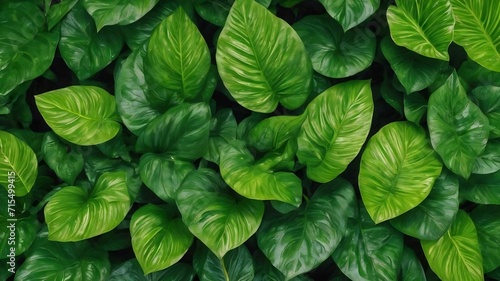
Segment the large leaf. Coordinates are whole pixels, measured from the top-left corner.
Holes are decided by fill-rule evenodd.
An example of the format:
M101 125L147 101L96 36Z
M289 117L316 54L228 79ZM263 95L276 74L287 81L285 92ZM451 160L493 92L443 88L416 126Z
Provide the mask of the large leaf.
M80 145L92 145L102 143L111 139L118 134L121 125L116 121L117 119L115 98L103 89L92 86L70 86L70 87L59 89L35 96L36 105L42 116L47 123L56 134L70 142Z
M310 91L312 79L312 67L304 46L296 32L283 20L275 16L263 6L251 0L236 0L232 7L224 27L218 39L216 57L217 67L222 80L234 99L244 107L253 111L265 113L273 112L280 102L286 109L296 109L304 103Z
M401 267L401 279L399 280L406 281L425 281L426 279L425 275L424 270L418 258L415 254L413 250L405 246L403 252Z
M422 240L421 243L423 251L428 262L433 271L443 280L469 281L480 280L484 280L483 271L482 258L478 242L478 236L473 222L464 210L459 210L455 219L449 230L438 240Z
M473 174L466 182L460 182L460 195L465 199L472 202L480 204L496 204L500 205L500 171L491 174L483 175L477 175Z
M473 174L488 174L493 173L500 170L500 140L489 140L486 146L484 151L476 158L472 171Z
M178 158L193 160L202 157L207 149L206 144L209 138L211 113L208 104L204 103L200 103L192 104L184 103L171 108L161 116L150 122L142 133L137 141L136 146L137 151L142 152L148 152L167 153Z
M488 118L491 129L489 136L490 139L496 138L500 138L500 87L490 86L482 86L475 88L472 92L472 100L481 110L486 116Z
M0 174L2 175L0 178L0 184L7 190L12 190L15 192L14 196L24 196L29 193L34 184L37 177L38 169L38 162L35 154L31 148L25 143L10 133L0 130Z
M3 1L0 11L0 51L0 93L0 100L6 95L23 82L31 80L41 75L48 69L52 62L59 38L59 32L48 32L45 27L45 18L43 12L35 5L31 2L27 1L11 1L7 2Z
M356 26L364 21L374 13L378 9L380 4L380 0L320 0L320 1L326 9L329 15L338 21L342 26L345 31L346 31Z
M47 17L47 21L48 29L50 30L59 23L61 19L63 19L66 14L73 8L78 1L79 0L63 0L58 3L53 3L55 4L51 5L49 10L46 15Z
M342 26L329 16L330 15L314 15L308 16L293 25L294 28L304 43L308 54L311 59L314 70L323 75L335 78L342 78L354 75L369 67L374 59L376 46L376 41L374 36L359 30L349 31L344 34Z
M138 20L154 7L158 2L160 0L83 0L83 4L88 13L93 17L98 31L102 29L104 26L111 25L124 25L132 23Z
M263 200L275 200L288 203L297 207L301 204L302 188L301 181L295 174L287 172L273 172L272 167L268 167L267 163L256 163L251 153L240 143L233 142L222 147L220 158L220 171L223 178L228 185L239 194L250 199Z
M394 122L385 126L370 139L361 159L359 178L359 185L362 199L371 218L377 223L399 216L420 204L428 195L441 171L442 165L436 153L431 149L426 138L425 132L421 127L409 122Z
M89 242L85 241L74 243L64 243L43 241L40 245L33 250L33 251L22 264L15 276L15 281L22 281L26 280L35 281L58 280L104 281L106 280L111 270L107 252L101 249L93 247Z
M90 192L81 187L73 186L65 187L56 193L52 197L45 207L44 213L46 222L49 230L49 239L55 241L78 241L90 238L108 232L117 226L125 217L130 207L130 199L126 183L127 175L124 171L104 173L98 180L94 187Z
M352 280L374 281L397 280L398 271L401 265L403 250L403 235L398 232L387 223L383 223L376 225L370 218L364 207L360 206L359 213L356 209L355 215L349 217L345 236L337 247L332 256L335 262L343 273Z
M285 275L287 280L314 269L331 255L341 240L345 232L347 224L347 218L354 215L356 204L355 194L351 184L340 178L318 188L305 206L287 214L270 217L265 221L260 229L257 237L260 250L264 253L274 266Z
M500 13L497 2L493 0L450 0L456 20L455 31L453 40L460 46L464 47L469 57L484 67L493 71L500 72L500 29L497 27L500 20Z
M392 5L387 9L387 18L392 38L397 45L405 47L415 52L427 57L449 61L448 48L453 38L453 30L455 22L453 15L452 6L449 0L423 1L422 0L396 0L397 7Z
M61 40L59 43L59 48L62 57L68 66L76 75L80 80L84 80L92 76L112 62L117 57L121 50L123 45L123 40L117 29L109 28L98 33L91 18L80 5L76 5L68 14L61 23Z
M133 250L138 261L145 274L147 274L164 269L178 262L185 254L193 242L193 237L187 228L182 222L180 218L177 217L175 207L170 205L164 206L158 206L149 204L140 208L133 214L130 226Z
M372 94L369 81L350 81L331 87L317 97L306 107L306 118L302 125L298 138L298 147L297 156L300 162L307 165L307 176L314 181L327 182L335 178L346 169L348 164L356 157L365 141L370 129L373 112L373 105Z
M147 153L141 157L139 165L140 175L141 179L147 187L163 200L172 204L176 197L176 192L184 179L194 168L192 163L176 159L166 155Z
M488 138L490 129L488 119L481 111L467 96L463 87L460 83L459 78L454 71L446 82L430 96L428 110L427 118L432 146L441 157L445 165L453 172L465 178L470 176L476 158L485 148Z
M422 56L404 48L397 46L389 37L385 37L381 42L381 49L386 59L388 60L398 79L404 87L407 94L422 90L430 86L436 79L443 68L447 66L446 62Z
M395 218L390 221L393 226L404 234L423 240L437 240L448 230L454 219L459 207L459 201L458 197L459 191L458 179L444 168L442 173L437 179L429 194L424 201L414 208L407 212Z
M201 281L223 281L221 280L230 281L234 280L241 281L254 281L254 267L251 255L247 248L243 244L241 246L227 253L226 257L223 259L219 259L205 247L197 247L193 262Z
M221 260L227 252L238 247L251 237L257 230L260 225L264 211L264 206L263 202L253 200L231 195L231 190L224 182L217 173L209 169L202 169L192 172L183 180L181 187L178 189L176 203L182 215L183 221L192 233L198 238Z
M178 263L164 270L145 275L144 274L137 260L136 259L132 259L123 263L114 269L108 277L107 281L163 281L167 280L172 281L191 281L194 279L195 273L191 265L183 263Z
M198 29L185 12L182 7L178 7L175 12L162 21L153 33L149 41L145 64L145 71L161 85L170 91L184 98L190 99L194 99L198 97L204 88L206 79L210 69L210 55L207 44Z
M486 205L478 205L470 215L476 227L480 249L482 254L484 271L489 272L500 266L500 220L498 219L500 215L500 206Z
M76 178L83 169L84 163L84 158L80 152L69 147L62 143L56 135L52 133L47 133L44 138L42 148L44 159L47 164L56 174L60 178L69 185L73 185Z

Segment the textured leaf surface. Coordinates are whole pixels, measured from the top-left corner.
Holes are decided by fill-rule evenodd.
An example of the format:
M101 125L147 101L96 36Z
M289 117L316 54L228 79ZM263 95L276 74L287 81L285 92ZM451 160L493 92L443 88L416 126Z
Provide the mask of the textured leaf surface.
M489 136L490 139L496 138L500 138L500 87L490 86L482 86L475 88L472 92L472 101L480 108L484 115L488 118L491 129Z
M207 153L203 157L207 160L215 163L219 163L220 159L221 147L231 141L236 139L237 122L233 113L231 109L226 108L224 109L218 110L213 119L212 122L215 122L210 131L210 137L209 137Z
M424 270L418 258L415 254L413 250L405 246L403 252L402 260L401 265L401 281L425 281L426 279Z
M484 271L489 272L500 266L500 220L498 219L500 215L500 206L488 205L478 205L470 215L476 227L480 249L482 254Z
M410 122L394 122L385 126L370 139L361 159L359 178L359 185L362 199L371 218L377 223L396 217L410 210L418 205L427 197L442 169L442 165L437 155L430 147L423 129Z
M154 7L158 2L160 0L83 0L83 4L88 13L94 18L97 30L101 30L102 27L109 25L124 25L132 23L138 20Z
M222 80L234 99L244 107L256 112L269 113L275 110L280 102L286 109L295 109L304 103L310 91L312 79L312 67L304 46L296 32L283 20L275 16L264 7L252 0L236 0L232 7L225 25L218 39L216 57L217 67Z
M482 258L478 242L478 236L473 222L469 216L463 210L459 210L455 219L449 230L438 240L422 240L421 243L425 256L432 270L443 280L471 281L476 280L484 280L483 273Z
M47 123L56 134L70 142L80 145L92 145L102 143L111 139L118 134L120 128L120 124L116 122L117 116L115 98L103 89L93 86L71 86L35 96L36 104L42 116Z
M380 4L380 0L320 0L320 1L326 9L329 15L338 21L342 26L345 31L346 31L358 25L364 21L374 13L378 9Z
M297 156L300 162L307 166L307 176L314 181L327 182L335 178L346 169L348 164L356 157L365 141L371 126L373 111L373 105L372 94L369 81L351 81L339 84L328 89L317 97L306 107L306 118L302 125L298 138L298 147Z
M44 157L44 160L47 164L56 174L60 178L69 185L73 185L76 178L83 169L84 163L84 159L81 153L76 150L71 150L71 148L62 143L56 135L52 133L47 133L44 138L42 145L42 149Z
M197 247L194 258L195 269L198 265L197 271L201 281L214 281L227 280L250 281L254 281L254 267L250 251L243 245L229 252L228 252L224 259L220 260L211 252L205 247Z
M79 0L63 0L58 3L55 3L52 5L47 13L47 19L48 29L50 30L60 22L64 17L75 5L78 1Z
M486 146L484 151L476 158L472 171L473 174L488 174L496 172L500 170L500 140L489 140Z
M280 149L287 141L293 138L296 138L299 132L305 116L289 116L284 115L280 116L275 116L262 120L251 129L248 135L247 140L249 145L263 152L271 151Z
M480 204L500 204L500 171L491 174L483 175L473 175L465 182L460 182L460 195L465 199L472 202Z

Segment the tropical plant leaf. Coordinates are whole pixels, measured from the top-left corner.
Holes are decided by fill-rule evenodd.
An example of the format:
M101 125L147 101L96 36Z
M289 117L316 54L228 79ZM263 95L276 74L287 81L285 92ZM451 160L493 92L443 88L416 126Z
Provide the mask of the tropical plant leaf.
M234 0L198 0L194 2L194 6L198 14L204 19L209 22L218 26L224 26L224 24L231 8L234 3Z
M33 216L25 217L22 216L14 218L10 217L4 217L0 215L0 226L1 228L8 231L4 231L0 232L0 254L4 257L8 257L11 253L11 247L15 249L15 255L19 256L25 252L32 244L36 237L37 231L39 227L39 223L37 219ZM15 227L14 234L15 232L13 239L11 235L13 229L11 227L13 223L11 219L17 219L14 223ZM8 198L6 195L4 198Z
M394 122L385 126L370 139L361 159L359 178L359 185L362 199L371 218L377 223L396 217L410 210L418 205L427 197L442 169L442 165L437 155L430 147L426 138L425 132L421 127L409 122Z
M212 121L214 123L210 131L210 135L208 143L208 148L206 154L202 157L207 160L218 164L220 161L220 150L223 145L228 143L231 141L236 139L237 123L234 115L231 109L225 108L217 111Z
M459 210L455 219L449 230L438 240L422 240L421 243L424 254L431 268L438 276L441 280L452 280L463 281L484 280L483 271L482 258L478 242L478 236L473 222L464 210Z
M256 112L267 113L273 112L280 102L286 109L296 109L304 103L310 91L312 79L312 67L304 46L296 32L283 20L275 16L263 6L251 0L236 0L232 7L225 25L218 39L216 55L217 68L224 84L236 101L244 107Z
M489 140L486 146L484 151L475 159L474 165L472 171L473 174L489 174L494 173L500 170L500 140Z
M479 244L483 260L484 272L490 272L500 266L500 222L498 218L500 214L500 206L488 205L480 205L473 210L473 211L470 215L473 221L477 231Z
M43 139L42 148L44 160L47 164L56 174L60 178L69 185L73 185L76 178L83 169L84 163L84 159L80 152L69 147L62 143L54 133L47 133Z
M58 3L51 5L49 10L47 13L47 19L48 29L50 30L60 22L64 17L75 5L78 1L79 0L63 0Z
M136 259L132 259L127 261L126 261L114 269L106 280L109 281L161 281L165 280L176 281L192 281L195 275L195 271L193 270L192 266L184 263L178 263L164 270L151 273L152 274L144 275L141 267Z
M483 86L475 88L471 93L472 95L472 101L480 108L484 115L488 118L491 129L489 136L490 139L496 138L500 138L500 87L490 86Z
M460 195L465 199L472 202L480 204L500 204L500 171L491 174L483 175L477 175L473 174L467 181L460 183Z
M422 118L425 114L427 110L427 101L423 95L419 93L412 93L414 94L404 96L404 111L406 119L418 125L419 125Z
M338 21L342 26L345 31L346 31L358 25L364 21L373 14L378 9L380 4L380 0L343 0L339 1L335 0L319 0L326 9L329 15Z
M205 247L197 247L194 258L195 268L198 264L199 267L197 271L201 281L214 281L227 280L250 281L254 281L254 267L251 255L248 249L243 244L241 246L227 253L224 259L219 259Z
M458 71L459 76L472 88L475 88L479 86L485 86L489 85L493 86L500 87L500 72L492 71L483 67L475 62L471 60L466 60L468 61L463 62L460 67Z
M312 180L324 183L333 179L343 172L359 152L366 139L370 129L373 112L373 100L369 81L348 81L331 87L314 99L306 108L306 116L297 139L298 145L297 157L301 163L307 165L307 176Z
M425 281L426 279L424 270L418 258L415 254L413 250L405 246L403 252L401 267L401 279L399 280L406 281Z
M293 138L296 138L300 130L300 128L305 119L305 115L297 116L287 116L284 115L280 116L274 116L263 120L256 124L250 131L247 138L247 143L258 150L264 152L278 150L285 145L287 141Z

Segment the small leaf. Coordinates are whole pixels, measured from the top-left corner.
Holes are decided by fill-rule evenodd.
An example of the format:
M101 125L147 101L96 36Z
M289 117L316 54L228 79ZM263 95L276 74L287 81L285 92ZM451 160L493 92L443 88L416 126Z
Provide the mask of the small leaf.
M116 105L114 97L104 90L100 88L92 86L71 86L35 96L36 104L43 118L55 133L66 140L75 144L82 145L92 145L102 143L111 139L120 131L120 124L116 122L117 117L116 110Z
M254 281L254 267L251 255L247 248L243 244L241 246L227 253L224 259L219 260L216 256L205 247L197 247L194 258L195 268L197 263L199 265L198 275L201 281L215 281L226 280L249 281Z
M489 136L490 139L496 138L500 138L500 87L490 86L482 86L475 88L472 92L472 101L480 108L484 115L488 118L491 129Z
M55 134L51 133L47 133L43 140L42 148L44 159L47 164L56 174L60 178L69 185L73 185L76 178L83 169L84 163L84 157L78 152L63 144Z
M422 240L421 243L423 251L428 262L433 271L443 280L469 281L480 280L484 280L481 252L479 248L477 232L473 222L469 216L463 210L459 210L455 219L449 230L438 240Z
M465 199L472 202L480 204L500 204L500 171L491 174L483 175L477 175L473 174L467 181L460 183L460 195Z
M497 219L500 215L500 206L488 205L480 205L473 210L473 211L470 215L476 227L480 249L482 254L484 271L489 272L500 266L500 220Z
M319 0L326 9L329 15L340 23L345 31L346 31L358 25L364 21L373 14L378 9L380 4L380 0Z

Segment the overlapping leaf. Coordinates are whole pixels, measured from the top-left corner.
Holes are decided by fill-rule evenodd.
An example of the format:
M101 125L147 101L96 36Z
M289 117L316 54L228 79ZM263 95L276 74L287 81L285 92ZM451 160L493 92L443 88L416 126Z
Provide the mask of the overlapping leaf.
M326 9L329 15L338 21L342 26L345 31L346 31L356 26L364 21L373 14L378 9L380 4L380 0L320 0L320 1Z
M470 215L476 227L480 249L482 254L484 271L489 272L500 266L500 220L498 220L500 213L500 206L486 205L480 205L474 209L474 210Z
M483 175L478 175L472 174L468 180L460 183L460 194L466 200L480 204L500 204L500 171L491 174Z

